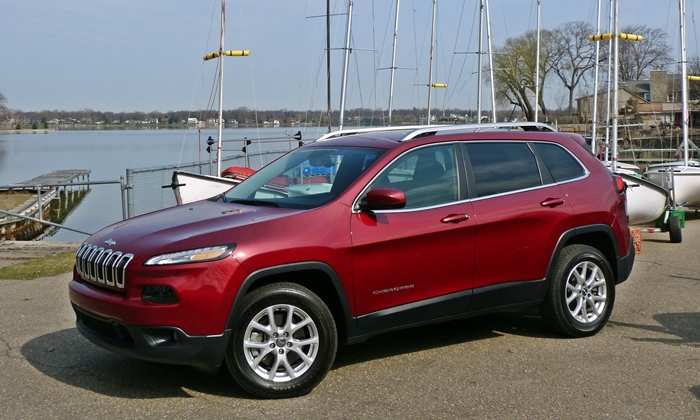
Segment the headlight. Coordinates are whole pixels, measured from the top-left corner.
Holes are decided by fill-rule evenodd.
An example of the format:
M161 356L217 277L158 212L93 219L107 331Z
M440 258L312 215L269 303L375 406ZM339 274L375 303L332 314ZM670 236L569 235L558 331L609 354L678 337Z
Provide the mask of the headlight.
M218 246L201 248L165 254L152 257L143 264L147 266L160 265L168 265L188 263L212 261L222 259L229 255L235 247L235 243L231 245L222 245Z

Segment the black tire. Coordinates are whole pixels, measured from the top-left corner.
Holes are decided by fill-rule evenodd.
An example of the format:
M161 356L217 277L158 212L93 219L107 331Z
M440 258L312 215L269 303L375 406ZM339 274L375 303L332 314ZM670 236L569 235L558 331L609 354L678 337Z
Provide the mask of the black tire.
M682 234L680 218L677 216L669 216L667 220L667 225L669 233L670 241L672 243L682 243Z
M585 245L576 244L565 247L559 257L549 279L549 291L541 309L547 321L557 332L570 337L583 337L592 336L602 329L607 322L612 312L615 296L615 281L609 264L605 257L595 248Z
M244 298L242 311L235 324L226 354L226 360L230 374L243 389L256 396L264 398L284 398L305 395L318 385L330 370L336 355L338 341L336 328L331 312L321 299L308 289L293 283L275 283L253 291ZM275 328L269 327L274 322Z

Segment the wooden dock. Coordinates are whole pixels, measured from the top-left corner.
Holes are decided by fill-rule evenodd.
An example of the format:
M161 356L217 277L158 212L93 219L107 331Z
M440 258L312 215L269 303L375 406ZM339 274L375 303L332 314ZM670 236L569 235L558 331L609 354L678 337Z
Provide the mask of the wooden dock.
M68 184L81 177L85 180L89 181L90 170L68 169L70 170L57 170L47 174L41 175L30 180L18 183L10 184L6 186L0 186L0 191L5 190L34 190L38 187L42 188L47 187L51 188L54 186L59 185Z
M0 186L0 194L15 194L20 191L28 192L34 196L9 211L17 215L37 218L41 220L50 220L53 216L65 218L67 211L66 206L71 208L79 202L89 189L77 184L75 190L71 184L76 181L89 182L90 170L57 170L23 182ZM31 240L41 235L47 227L40 223L5 213L0 213L0 240ZM51 205L52 200L60 200L62 195L66 202L58 206L53 206L56 214L52 214ZM59 189L63 189L64 193L59 194Z

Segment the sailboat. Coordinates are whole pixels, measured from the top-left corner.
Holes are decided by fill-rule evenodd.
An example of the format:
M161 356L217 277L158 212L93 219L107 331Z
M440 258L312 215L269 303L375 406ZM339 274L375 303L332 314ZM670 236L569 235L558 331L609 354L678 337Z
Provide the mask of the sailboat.
M688 137L689 123L688 100L688 86L685 17L685 0L679 0L681 43L681 73L682 107L683 147L684 152L683 161L650 165L645 170L644 175L653 182L671 189L675 206L700 208L700 164L689 160L689 144Z
M176 201L178 205L206 199L219 195L234 187L256 171L250 168L233 166L221 172L221 150L223 118L222 112L223 106L223 57L228 56L248 56L250 51L225 51L224 46L225 24L225 0L222 0L221 37L219 51L204 57L204 61L218 57L220 66L219 75L219 139L217 151L217 175L206 175L177 170L173 172L171 184L163 187L169 187L174 190ZM343 76L341 93L340 130L344 119L345 97L345 88L347 83L348 55L350 51L353 0L349 0L346 39L344 71ZM327 1L326 19L327 37L328 109L328 131L331 132L330 83L330 5ZM282 140L286 142L297 141L301 147L301 131L294 134L288 134L287 138L271 138L259 140Z
M617 162L617 113L615 109L612 116L613 121L612 138L612 161L602 162L609 170L622 178L627 186L626 192L627 200L627 211L630 225L643 225L654 222L668 210L669 200L669 193L667 189L642 178L638 173L639 168L633 165L625 164ZM596 35L588 38L595 41L600 41L606 39L614 39L614 63L612 67L614 95L613 103L617 104L618 46L619 39L618 34L617 2L614 8L614 25L611 21L611 29L613 33L604 35ZM592 146L594 154L597 146L595 126L597 107L593 107ZM671 238L671 242L680 242L681 239L676 236L675 228ZM599 0L598 5L598 32L600 32L600 14L601 4ZM597 87L594 93L594 103L596 103ZM663 227L661 231L667 231ZM605 119L609 121L610 117Z
M233 167L227 169L225 175L221 170L222 132L224 123L223 116L223 91L224 69L224 56L249 56L249 50L226 51L224 47L225 31L226 1L222 0L221 7L221 25L220 46L218 51L203 57L205 61L219 59L219 103L218 126L218 143L216 151L217 158L216 171L217 176L201 174L178 170L174 171L170 186L174 191L177 204L184 204L209 198L222 193L235 186L255 171L244 167ZM211 148L214 142L208 142Z
M654 222L668 209L669 195L668 190L647 180L634 175L622 172L615 173L622 178L627 186L626 192L628 217L630 225L642 225Z
M638 172L639 168L633 165L617 162L617 112L613 110L612 154L613 158L611 162L602 162L609 170L622 178L627 186L627 213L630 225L642 225L653 222L668 210L669 196L667 189L641 178ZM614 57L615 61L612 66L614 73L613 79L614 95L613 103L617 104L617 89L618 43L619 39L618 34L617 6L614 7L615 15L613 33L608 36L596 35L588 38L594 41L600 41L606 39L614 39ZM596 142L595 125L591 129L591 147L595 154ZM598 6L598 32L600 32L600 0ZM593 107L593 120L595 124L597 107ZM596 88L594 95L594 104L598 93Z

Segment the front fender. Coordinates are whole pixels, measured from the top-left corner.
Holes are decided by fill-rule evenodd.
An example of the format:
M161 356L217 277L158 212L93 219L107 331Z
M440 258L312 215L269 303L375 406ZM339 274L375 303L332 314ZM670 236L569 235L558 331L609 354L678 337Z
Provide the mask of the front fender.
M335 322L342 322L347 338L359 334L356 320L352 315L349 302L342 282L336 272L328 264L317 261L309 261L264 268L250 274L242 283L234 300L227 323L227 330L232 330L243 309L243 301L248 292L264 285L272 283L276 277L278 280L281 276L290 275L304 271L320 272L329 279L332 292L337 300L337 305L326 302L329 307L338 306L335 311L331 308L334 315L343 317ZM298 283L316 293L320 286L308 282L286 279L284 280ZM322 285L323 289L328 285Z

